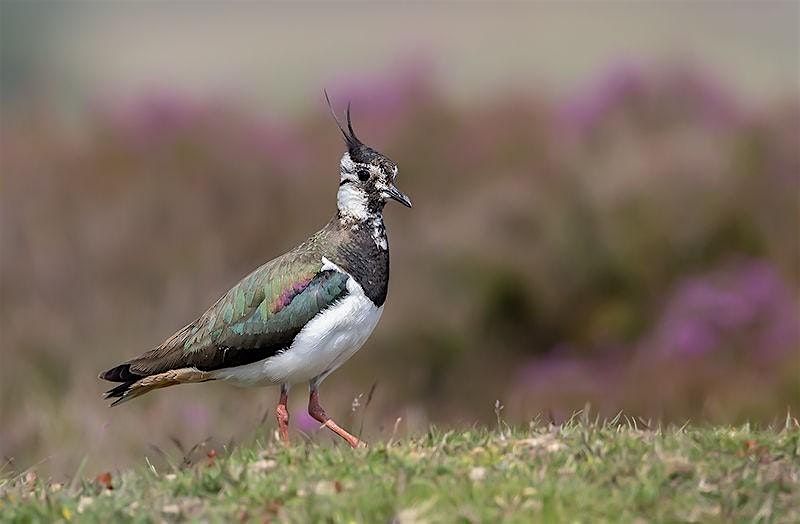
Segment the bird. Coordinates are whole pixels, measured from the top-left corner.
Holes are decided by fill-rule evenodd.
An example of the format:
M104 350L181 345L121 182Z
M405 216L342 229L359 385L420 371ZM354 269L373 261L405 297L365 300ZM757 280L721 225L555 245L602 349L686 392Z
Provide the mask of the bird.
M158 389L179 384L224 381L243 386L280 386L280 394L275 412L280 440L288 444L288 393L293 384L309 383L308 414L355 448L366 444L337 424L321 406L319 390L322 382L361 348L374 330L382 314L387 296L389 276L389 246L383 215L384 206L391 199L411 209L412 201L395 186L399 168L389 157L366 145L358 138L353 128L349 102L346 113L346 128L338 118L325 91L325 99L345 142L346 150L340 160L336 212L327 224L293 249L262 265L243 278L197 318L148 351L99 374L99 378L119 384L105 392L105 399L113 399L111 407Z

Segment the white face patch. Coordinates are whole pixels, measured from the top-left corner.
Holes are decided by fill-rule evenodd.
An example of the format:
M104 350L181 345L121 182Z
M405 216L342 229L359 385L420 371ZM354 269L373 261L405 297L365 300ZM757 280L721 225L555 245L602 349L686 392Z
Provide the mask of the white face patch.
M359 228L366 222L376 246L383 250L388 250L388 242L381 212L369 211L368 202L369 198L367 193L358 177L359 170L365 169L371 173L375 190L380 192L381 196L386 200L389 196L388 192L389 188L382 174L377 166L358 164L351 159L350 155L346 152L340 161L341 171L340 185L337 197L338 210L342 216L354 219L353 228Z
M348 183L340 186L337 197L337 203L339 211L341 215L353 218L359 220L365 220L369 218L370 214L368 208L368 197L365 191L353 183Z
M367 193L358 177L358 171L362 169L366 169L374 176L375 172L378 168L374 166L368 166L366 167L362 164L358 164L352 160L348 152L345 152L340 161L340 185L337 197L338 208L341 214L361 221L369 219L375 213L370 213L368 207L368 197Z

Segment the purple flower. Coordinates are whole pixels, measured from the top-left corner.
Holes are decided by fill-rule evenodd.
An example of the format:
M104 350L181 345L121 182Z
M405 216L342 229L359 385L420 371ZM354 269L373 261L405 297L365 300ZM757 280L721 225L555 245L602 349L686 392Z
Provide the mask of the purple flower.
M597 81L565 102L559 111L560 119L568 128L583 132L590 131L613 110L625 100L640 93L645 89L644 76L640 68L632 64L624 63L614 67Z
M406 59L387 72L356 78L348 77L337 82L331 87L331 94L335 96L334 100L339 99L350 101L357 107L366 106L371 112L388 113L404 109L406 105L413 100L414 96L422 91L427 91L430 86L433 68L430 60L423 58Z
M699 117L707 124L713 126L728 126L738 123L740 119L737 105L729 92L725 91L715 79L707 74L703 74L697 67L683 66L670 68L666 71L663 90L665 97L675 99L684 106L684 110L690 112Z
M429 99L434 91L432 79L434 68L430 58L414 56L398 64L388 72L355 78L349 76L333 83L329 91L337 113L343 113L343 108L349 101L353 108L356 131L362 126L369 126L370 119L381 123L380 127L372 132L372 140L380 141L391 135L410 114L414 113L414 109L422 106L425 100Z
M303 410L295 417L296 422L297 420L297 425L300 430L307 434L312 434L319 430L321 424L316 420L311 417L307 412Z
M715 331L701 321L694 322L690 321L677 322L669 327L672 336L671 345L675 352L688 355L701 355L710 349L716 347L719 342L718 336Z
M570 132L585 133L590 132L622 110L643 122L669 122L677 119L695 121L715 127L729 126L739 122L737 107L731 96L707 75L692 67L668 67L660 72L655 70L646 74L641 67L623 62L612 68L598 80L563 103L558 112L560 122Z
M301 140L297 135L297 131L291 122L268 122L263 119L259 119L254 121L242 123L244 137L239 141L241 148L240 157L248 151L252 151L261 155L273 165L280 167L283 172L300 171L308 164L307 154L303 154L306 149Z
M206 111L203 104L197 103L187 95L167 90L153 91L121 105L121 108L116 108L111 111L110 119L113 125L133 139L142 144L149 144L158 143L171 138L177 133L190 128L202 118Z
M665 306L661 319L643 345L646 351L655 351L663 356L706 355L716 351L738 347L749 353L765 356L771 356L795 349L800 342L799 310L797 302L776 268L766 261L750 260L681 281Z

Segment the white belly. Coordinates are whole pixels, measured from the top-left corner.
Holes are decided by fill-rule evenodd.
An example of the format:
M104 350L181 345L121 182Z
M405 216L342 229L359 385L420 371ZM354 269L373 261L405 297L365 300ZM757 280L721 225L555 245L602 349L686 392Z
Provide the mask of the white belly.
M224 369L213 372L216 379L231 381L239 385L248 386L306 382L318 377L320 381L346 361L362 347L376 326L383 310L383 305L379 309L366 297L361 286L351 277L347 283L348 295L312 319L298 334L288 349L274 356L247 365Z

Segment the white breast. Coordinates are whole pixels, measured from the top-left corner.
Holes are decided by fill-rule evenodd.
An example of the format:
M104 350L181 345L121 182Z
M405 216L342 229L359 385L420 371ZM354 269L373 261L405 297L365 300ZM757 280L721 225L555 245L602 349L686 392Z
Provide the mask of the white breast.
M365 343L377 324L383 310L383 305L379 308L365 295L360 285L350 276L347 285L348 294L312 319L298 334L289 348L275 356L246 365L220 370L213 372L216 379L227 380L245 386L306 382L316 378L320 381L350 358Z

